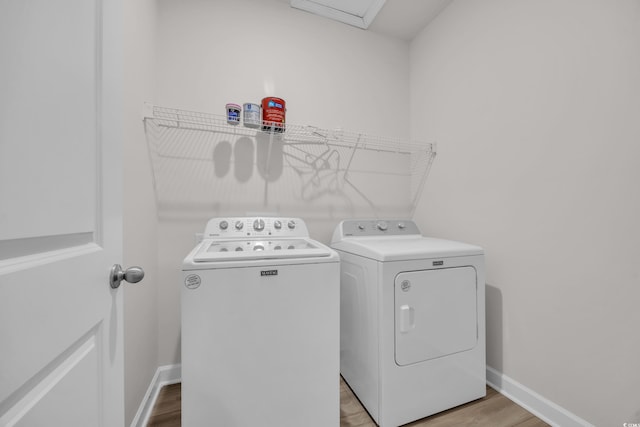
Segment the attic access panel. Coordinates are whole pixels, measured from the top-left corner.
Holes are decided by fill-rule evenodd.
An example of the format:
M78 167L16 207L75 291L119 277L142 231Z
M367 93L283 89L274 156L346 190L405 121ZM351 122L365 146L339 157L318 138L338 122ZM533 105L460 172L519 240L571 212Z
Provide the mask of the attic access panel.
M308 12L364 29L367 29L383 6L386 0L290 0L291 7L307 11Z

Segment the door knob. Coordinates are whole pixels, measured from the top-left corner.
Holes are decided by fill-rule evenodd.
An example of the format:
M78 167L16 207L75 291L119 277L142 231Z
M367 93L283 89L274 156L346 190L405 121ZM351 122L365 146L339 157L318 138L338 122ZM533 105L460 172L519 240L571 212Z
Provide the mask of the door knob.
M121 266L115 263L111 269L110 276L110 284L111 288L115 289L119 287L122 280L124 280L130 283L136 283L141 281L144 277L144 270L140 267L135 266L127 269L123 271Z

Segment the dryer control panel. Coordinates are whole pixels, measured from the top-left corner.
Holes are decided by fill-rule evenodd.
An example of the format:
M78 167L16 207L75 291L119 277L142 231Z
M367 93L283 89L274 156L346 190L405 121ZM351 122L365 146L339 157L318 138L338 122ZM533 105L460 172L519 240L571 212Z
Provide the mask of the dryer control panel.
M360 220L346 220L341 222L334 235L333 241L336 241L338 237L371 236L389 236L412 235L422 235L417 226L412 220L404 219L362 219ZM339 233L339 236L335 235Z

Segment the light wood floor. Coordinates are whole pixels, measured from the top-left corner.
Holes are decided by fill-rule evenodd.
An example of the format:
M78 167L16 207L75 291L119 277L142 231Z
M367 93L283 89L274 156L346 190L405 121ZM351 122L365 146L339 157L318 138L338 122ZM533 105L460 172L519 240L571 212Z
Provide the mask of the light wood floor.
M489 426L494 427L540 427L549 425L487 386L487 396L481 399L417 421L406 425L408 427ZM164 386L160 392L147 427L180 427L181 404L181 383ZM341 378L340 385L340 427L377 427L350 389Z

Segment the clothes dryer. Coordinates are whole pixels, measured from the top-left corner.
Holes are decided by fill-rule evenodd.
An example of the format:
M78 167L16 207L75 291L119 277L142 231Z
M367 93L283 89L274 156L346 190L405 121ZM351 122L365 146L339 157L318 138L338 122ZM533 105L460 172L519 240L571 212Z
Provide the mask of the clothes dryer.
M182 309L182 426L187 427L218 426L232 427L261 426L296 427L304 426L323 427L339 426L339 260L335 251L310 238L304 221L297 218L267 218L240 217L236 218L213 218L208 223L202 240L183 261Z
M483 249L473 245L422 236L416 224L410 220L347 220L340 223L334 233L331 245L341 257L340 350L340 370L343 377L377 424L382 427L396 427L482 397L486 395L485 338L485 270Z

